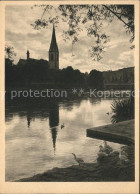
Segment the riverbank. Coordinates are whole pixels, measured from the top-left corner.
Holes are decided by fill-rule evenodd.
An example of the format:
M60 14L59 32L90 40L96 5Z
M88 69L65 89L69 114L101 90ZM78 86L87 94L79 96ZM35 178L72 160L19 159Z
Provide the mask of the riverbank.
M20 180L16 182L95 182L93 181L98 182L103 181L101 182L114 181L134 181L134 149L135 148L126 146L125 150L127 153L128 158L128 162L127 163L123 162L120 160L118 152L115 151L109 155L104 157L98 158L96 163L85 163L80 166L79 165L75 165L65 168L53 168L53 169L43 173L32 176L32 177L20 179Z

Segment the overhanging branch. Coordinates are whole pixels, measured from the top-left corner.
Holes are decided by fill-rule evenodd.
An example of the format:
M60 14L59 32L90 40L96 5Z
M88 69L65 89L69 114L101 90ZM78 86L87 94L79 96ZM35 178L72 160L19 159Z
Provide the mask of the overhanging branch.
M131 27L123 20L122 19L122 18L115 13L115 12L105 5L103 5L104 7L112 13L121 21L128 27Z

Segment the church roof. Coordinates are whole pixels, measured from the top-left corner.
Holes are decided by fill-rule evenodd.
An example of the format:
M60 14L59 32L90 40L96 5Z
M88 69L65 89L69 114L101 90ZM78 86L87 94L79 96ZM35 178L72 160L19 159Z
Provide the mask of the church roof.
M56 41L55 28L53 24L53 30L51 42L49 52L54 52L52 51L59 52L58 49L57 42Z
M43 59L36 59L30 58L28 59L20 59L18 63L18 65L24 65L28 63L34 64L38 64L43 63L41 64L48 63L48 61Z
M27 62L28 61L24 59L20 59L18 63L18 65L25 65Z

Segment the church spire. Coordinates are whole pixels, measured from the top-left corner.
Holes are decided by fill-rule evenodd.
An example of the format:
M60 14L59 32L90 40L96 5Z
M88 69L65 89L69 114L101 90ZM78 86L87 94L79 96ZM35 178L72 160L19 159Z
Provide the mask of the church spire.
M55 27L53 23L53 29L51 42L49 52L54 52L52 51L58 52L58 48L56 40Z
M59 53L58 46L56 41L56 37L54 23L53 26L52 37L50 46L49 51L49 67L52 69L59 69Z

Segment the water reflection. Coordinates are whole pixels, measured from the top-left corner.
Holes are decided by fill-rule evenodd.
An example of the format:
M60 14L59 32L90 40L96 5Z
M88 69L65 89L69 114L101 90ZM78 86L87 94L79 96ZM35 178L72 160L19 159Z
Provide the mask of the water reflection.
M43 101L39 99L32 99L34 100L29 99L19 98L15 100L10 100L9 98L7 99L6 100L6 110L5 115L6 113L6 122L11 121L12 119L15 115L19 115L21 117L25 117L26 115L27 121L27 127L30 128L31 124L31 122L35 120L35 118L49 118L49 123L52 140L54 151L56 150L56 142L59 124L59 106L63 105L63 109L72 112L74 106L75 107L79 107L82 100L85 100L82 98L78 98L80 99L74 98L60 101L60 99L53 101L55 100L44 100L43 98ZM89 102L92 104L96 104L101 102L101 99L99 98L89 98ZM64 128L63 126L61 129ZM24 100L24 104L23 102Z
M27 112L27 122L28 128L30 128L31 118L32 120L31 113L32 112Z
M59 124L59 101L50 101L45 104L44 103L38 103L40 104L40 108L36 106L35 107L35 103L29 100L30 101L26 101L26 105L24 107L22 102L21 104L19 99L19 103L15 102L17 101L8 100L10 101L5 101L7 102L6 107L6 122L7 122L11 121L14 116L18 114L21 117L25 117L26 115L27 121L27 127L30 128L31 124L31 122L35 120L35 118L49 118L49 123L52 140L54 151L56 150L56 141ZM72 104L67 102L66 106L71 107L72 105ZM38 102L40 102L39 100ZM16 108L15 106L16 104ZM79 105L79 102L78 103Z
M52 136L52 140L54 151L56 150L56 141L58 129L57 129L59 125L59 107L58 102L51 102L51 106L50 104L48 111L47 110L47 114L45 114L45 117L49 117L49 121L50 131ZM28 128L30 128L31 122L35 116L32 111L31 110L27 110L27 124ZM38 112L37 114L36 116L38 116Z
M97 139L93 139L86 137L86 129L106 124L110 124L110 116L105 113L110 111L111 100L94 99L84 98L59 99L55 100L43 99L19 99L13 100L6 100L6 170L6 181L16 180L24 177L28 177L38 173L40 173L55 167L66 167L76 164L71 153L75 153L86 162L93 162L97 158L98 148L102 141ZM118 144L109 143L116 151L121 146ZM65 123L65 127L61 129L61 124Z
M49 124L52 136L52 139L54 151L56 150L56 144L57 132L57 128L59 124L59 108L58 103L54 102L56 103L52 103L49 111Z
M51 106L48 108L50 108L49 111L49 122L50 128L57 127L59 124L59 107L58 103L54 102L56 103L51 103Z

